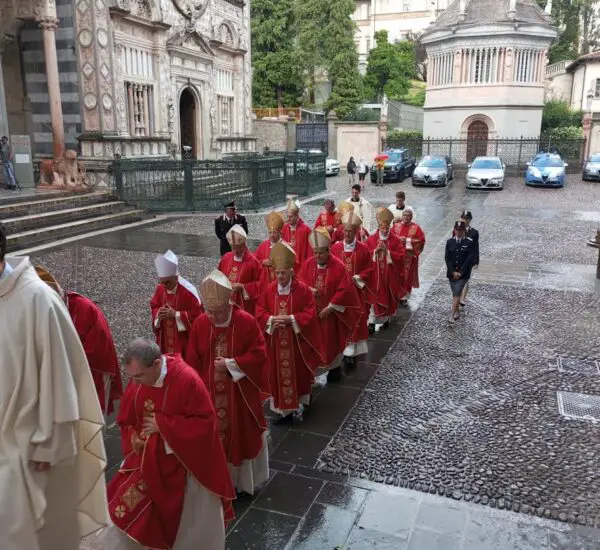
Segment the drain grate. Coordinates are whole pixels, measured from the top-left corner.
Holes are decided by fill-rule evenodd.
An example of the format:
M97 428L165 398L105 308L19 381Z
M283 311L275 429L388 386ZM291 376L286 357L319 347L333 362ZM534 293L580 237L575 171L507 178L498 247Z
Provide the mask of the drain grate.
M558 357L557 361L559 372L592 375L596 375L600 374L600 367L599 362L591 359L583 359L568 357Z
M561 391L557 391L557 396L559 413L566 418L594 421L595 422L600 421L600 396Z

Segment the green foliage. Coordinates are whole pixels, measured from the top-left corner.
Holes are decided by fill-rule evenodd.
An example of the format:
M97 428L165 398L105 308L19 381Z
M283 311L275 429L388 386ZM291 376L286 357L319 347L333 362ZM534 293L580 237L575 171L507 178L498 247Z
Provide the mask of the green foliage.
M380 111L377 109L371 109L361 108L346 116L343 120L352 121L371 121L371 122L380 120Z
M301 56L296 47L295 35L292 30L296 24L294 8L295 0L253 0L251 7L253 85L252 93L254 107L273 107L296 106L303 92L303 84Z
M391 99L400 99L407 95L410 87L410 79L416 78L416 60L414 43L406 40L391 44L388 39L388 32L384 30L375 33L376 46L370 52L367 59L367 69L364 81L366 94L374 100L381 100L384 93Z
M546 133L550 130L561 128L581 127L583 112L576 110L572 110L566 101L556 100L552 100L545 103L542 118L542 132Z
M554 128L544 132L544 138L550 138L553 140L570 140L583 139L583 129L579 126L569 126L565 127L560 127Z
M410 94L401 99L403 103L417 107L423 107L425 103L426 93L425 89L420 89L412 94Z
M387 132L387 141L400 141L404 140L413 141L418 140L423 138L422 132L415 130L410 130L404 131L393 129Z

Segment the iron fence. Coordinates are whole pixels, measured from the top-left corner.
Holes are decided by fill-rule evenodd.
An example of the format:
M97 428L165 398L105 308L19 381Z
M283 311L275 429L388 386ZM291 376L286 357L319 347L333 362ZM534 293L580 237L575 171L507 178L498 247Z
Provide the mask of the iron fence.
M119 199L150 211L220 211L225 203L235 200L239 209L250 211L284 203L290 194L305 196L325 190L325 155L305 155L305 159L290 159L285 156L290 153L279 153L264 155L250 153L232 156L219 160L166 160L115 159L113 165L115 188Z
M527 168L527 164L538 152L558 152L569 165L567 171L572 172L580 171L585 160L585 139L557 139L543 136L538 138L494 139L441 139L413 138L397 140L382 141L382 150L389 148L407 148L418 161L422 156L431 155L443 155L449 157L457 168L466 167L476 156L497 156L503 161L509 171L514 172L524 172Z

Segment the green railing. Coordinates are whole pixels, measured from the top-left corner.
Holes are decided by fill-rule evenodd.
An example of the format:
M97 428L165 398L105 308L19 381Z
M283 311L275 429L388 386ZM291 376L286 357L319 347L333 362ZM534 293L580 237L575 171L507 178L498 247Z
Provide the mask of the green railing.
M239 210L257 210L284 203L289 195L308 196L325 190L325 155L313 155L281 152L266 155L252 154L232 155L221 160L178 160L158 159L154 160L116 159L113 164L115 189L119 199L150 211L221 211L224 203L235 200Z

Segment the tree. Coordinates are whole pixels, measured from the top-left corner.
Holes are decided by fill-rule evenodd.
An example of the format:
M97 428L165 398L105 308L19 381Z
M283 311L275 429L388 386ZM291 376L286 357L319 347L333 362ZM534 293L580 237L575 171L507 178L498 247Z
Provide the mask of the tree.
M546 101L542 117L542 132L546 132L560 128L582 127L583 112L571 109L567 101L557 100Z
M410 79L416 77L415 43L405 40L392 44L388 40L388 32L384 30L375 33L376 46L370 52L367 59L367 68L364 83L368 92L373 99L381 100L384 93L391 99L399 99L406 95L410 87Z
M254 105L260 107L272 107L297 106L303 91L303 63L296 46L294 0L253 0L251 9L253 84L252 95Z
M358 55L354 38L355 26L351 18L355 8L354 0L329 0L328 5L327 23L322 30L324 50L323 55L328 76L332 86L331 94L327 104L327 109L335 111L338 117L342 118L354 112L363 99L363 93L362 80L358 70Z

